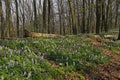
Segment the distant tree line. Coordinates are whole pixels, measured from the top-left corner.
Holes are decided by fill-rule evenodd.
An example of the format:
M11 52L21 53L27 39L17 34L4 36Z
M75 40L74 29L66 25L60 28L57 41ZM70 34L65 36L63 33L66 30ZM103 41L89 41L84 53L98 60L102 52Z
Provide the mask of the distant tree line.
M63 35L69 34L73 34L76 35L80 33L94 33L99 34L102 32L109 32L110 29L120 26L120 0L0 0L0 32L1 38L10 37L23 37L24 31L24 29L26 29L30 31L46 33L55 33Z

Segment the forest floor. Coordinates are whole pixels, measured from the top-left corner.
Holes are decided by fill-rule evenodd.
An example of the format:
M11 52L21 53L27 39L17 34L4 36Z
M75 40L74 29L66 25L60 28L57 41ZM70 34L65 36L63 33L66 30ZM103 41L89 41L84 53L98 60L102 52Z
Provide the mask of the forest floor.
M104 49L105 56L111 57L109 64L101 65L99 65L100 69L100 71L98 72L96 72L98 76L105 80L119 80L120 78L120 55L113 53L111 51Z
M120 78L120 41L116 41L109 39L104 38L99 36L100 35L83 35L77 36L71 35L64 38L53 38L49 37L33 38L26 38L14 40L0 40L0 80L16 80L14 79L25 80L27 79L32 80L39 80L37 79L44 80L119 80Z
M119 47L117 47L119 51L117 52L115 52L115 51L111 49L107 49L103 47L100 46L103 46L101 45L106 45L106 44L103 39L103 41L93 40L91 40L92 45L95 47L101 48L100 47L101 47L102 50L105 56L108 57L109 57L109 63L105 64L100 64L98 65L99 69L98 71L94 70L91 71L90 74L87 75L89 76L88 80L91 80L93 74L95 74L97 76L96 79L94 78L96 80L102 79L103 80L120 80L120 44ZM114 42L119 44L120 42L120 41L116 41Z

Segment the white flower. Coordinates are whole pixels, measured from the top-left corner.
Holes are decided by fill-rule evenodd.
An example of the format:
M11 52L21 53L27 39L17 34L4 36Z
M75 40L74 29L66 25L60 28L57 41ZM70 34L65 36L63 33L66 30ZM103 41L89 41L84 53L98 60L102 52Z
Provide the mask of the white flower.
M15 63L15 61L11 60L10 59L9 66L10 67L14 67Z
M4 76L1 76L1 80L4 80Z
M31 72L29 72L27 78L28 80L31 76Z

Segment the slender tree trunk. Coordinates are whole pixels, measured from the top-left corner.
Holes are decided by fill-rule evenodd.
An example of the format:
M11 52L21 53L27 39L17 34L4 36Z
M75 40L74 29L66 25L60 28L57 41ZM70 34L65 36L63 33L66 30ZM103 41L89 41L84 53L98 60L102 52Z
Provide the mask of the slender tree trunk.
M115 27L117 27L118 19L118 11L119 13L118 9L119 5L118 0L116 0L116 9L115 14L116 12L115 19Z
M64 1L61 0L61 4L62 2L61 7L61 13L62 23L62 27L63 29L62 28L63 32L62 34L65 35L65 15L66 13L65 12Z
M111 2L111 0L108 0L108 2L106 14L106 23L105 28L105 32L108 32L109 28L110 15Z
M117 4L116 5L119 9L120 6L120 0L116 0ZM118 24L119 28L118 40L120 40L120 23ZM118 10L117 13L118 11L117 16L120 16L120 12ZM118 21L120 22L120 17L118 17ZM117 24L116 23L116 25L117 25Z
M80 11L79 6L78 0L76 0L77 12L77 23L78 29L78 33L80 33L80 12L79 9Z
M82 33L85 33L85 0L81 0L83 1L82 9L83 7L82 18Z
M102 20L101 31L103 31L105 26L105 0L102 0Z
M73 7L73 2L72 4L73 1L72 0L68 0L69 4L70 10L72 21L72 30L74 35L78 34L77 33L76 23L76 19Z
M23 32L24 34L25 26L25 4L24 0L23 1L23 12L22 16L23 22Z
M51 16L52 20L51 24L52 22L51 33L54 34L55 32L55 21L54 14L55 16L54 12L54 8L53 4L54 4L53 0L51 0Z
M4 20L2 7L2 0L0 0L0 13L1 23L0 28L1 26L1 38L4 39L4 27L3 22Z
M17 37L21 36L19 34L19 17L18 6L18 2L19 1L15 0L16 8L16 21L17 33Z
M64 5L62 0L58 0L58 7L59 15L59 19L60 23L59 21L60 25L60 33L61 35L65 35L65 25L64 24L65 18L64 14L65 15L64 9Z
M119 24L119 29L118 40L120 40L120 26Z
M90 16L91 12L90 9L91 7L90 0L88 0L88 5L89 7L88 14L87 27L87 33L90 33L90 27L91 29L90 20Z
M95 31L95 25L94 24L95 20L94 17L95 19L94 14L94 7L92 7L91 10L90 20L91 22L90 21L91 28L91 32L94 33ZM91 0L91 4L94 5L94 0Z
M20 1L22 0L18 0L19 2L20 5L21 3L21 8L19 8L20 10L21 16L20 20L22 24L22 37L24 37L25 32L24 34L25 28L25 1L24 0ZM23 2L22 3L22 1L23 1Z
M8 31L6 33L7 37L9 38L11 34L11 10L10 6L11 0L5 0L6 12L6 27Z
M69 26L69 34L72 34L72 26L71 15L69 7L68 8L68 12L67 10L68 16L67 17L68 21L68 25L66 26Z
M37 20L37 13L36 4L36 0L33 0L34 10L34 31L36 32L37 31L38 33L39 29L38 31Z
M51 2L52 1L48 0L48 31L47 31L49 35L50 31L50 24L51 12Z
M96 34L99 34L100 33L100 29L101 25L100 26L101 22L101 8L100 3L101 5L101 0L96 0Z
M46 24L47 19L46 14L46 12L47 0L44 0L43 3L43 23L42 32L46 32L47 27Z
M58 6L59 15L59 19L60 23L59 21L60 24L60 34L64 33L63 32L62 19L62 0L58 0L57 4L58 2Z

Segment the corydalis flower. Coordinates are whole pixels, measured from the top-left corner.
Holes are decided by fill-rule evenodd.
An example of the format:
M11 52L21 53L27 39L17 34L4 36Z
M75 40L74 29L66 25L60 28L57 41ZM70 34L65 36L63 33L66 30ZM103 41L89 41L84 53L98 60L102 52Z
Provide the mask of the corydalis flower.
M15 61L11 60L10 59L9 66L10 67L14 67L15 63Z

